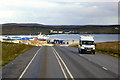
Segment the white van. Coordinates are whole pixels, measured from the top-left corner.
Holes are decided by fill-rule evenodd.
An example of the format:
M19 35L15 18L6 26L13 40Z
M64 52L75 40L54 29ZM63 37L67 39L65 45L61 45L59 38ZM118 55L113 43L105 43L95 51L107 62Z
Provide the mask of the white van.
M83 53L90 53L95 54L95 47L94 40L93 36L80 36L79 43L78 52L82 54Z

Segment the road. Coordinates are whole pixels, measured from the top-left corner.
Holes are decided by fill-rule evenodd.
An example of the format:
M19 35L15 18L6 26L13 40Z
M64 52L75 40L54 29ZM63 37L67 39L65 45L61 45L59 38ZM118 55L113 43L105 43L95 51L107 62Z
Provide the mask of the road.
M95 55L89 54L80 54L78 53L76 48L68 47L41 47L34 57L29 65L25 69L20 76L20 78L116 78L118 73L118 64L117 59L114 58L110 56L102 54L99 54L99 53Z
M29 62L21 72L17 72L20 73L18 77L19 77L19 80L22 78L72 78L74 80L74 78L118 78L118 59L111 56L98 53L94 54L96 55L90 54L79 54L77 50L77 48L71 47L57 47L59 46L52 47L42 46L44 47L39 47L36 52L30 60ZM4 77L4 74L3 75Z

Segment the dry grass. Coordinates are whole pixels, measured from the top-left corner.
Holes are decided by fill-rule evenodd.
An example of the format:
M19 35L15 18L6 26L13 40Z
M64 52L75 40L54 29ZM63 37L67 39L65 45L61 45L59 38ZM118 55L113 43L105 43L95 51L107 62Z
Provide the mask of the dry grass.
M14 60L16 57L30 49L34 47L33 46L22 44L6 43L2 43L2 66L3 66Z
M119 54L120 56L120 50L119 49L120 45L119 47L120 41L113 41L111 42L106 42L96 43L96 51L102 53L111 55L116 57L120 57Z
M78 48L78 44L74 45L69 45L69 47L74 47Z

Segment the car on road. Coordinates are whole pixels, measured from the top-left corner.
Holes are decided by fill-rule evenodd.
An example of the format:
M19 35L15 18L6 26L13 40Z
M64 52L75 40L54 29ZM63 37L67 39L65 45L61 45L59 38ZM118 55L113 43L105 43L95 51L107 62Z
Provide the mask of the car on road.
M79 43L78 52L82 54L84 53L88 53L95 54L95 50L94 37L89 35L90 36L80 36Z

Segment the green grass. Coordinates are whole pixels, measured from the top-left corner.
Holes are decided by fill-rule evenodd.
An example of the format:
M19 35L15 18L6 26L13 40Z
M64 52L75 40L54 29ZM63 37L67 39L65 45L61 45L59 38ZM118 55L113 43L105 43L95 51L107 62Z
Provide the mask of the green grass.
M17 57L21 54L22 54L27 51L31 49L32 47L33 49L33 46L22 44L9 43L5 42L6 43L2 43L2 66L4 66L15 59ZM1 44L1 43L0 42L0 44Z

